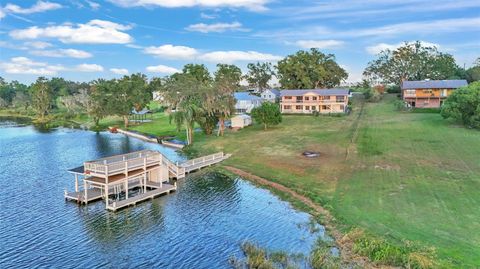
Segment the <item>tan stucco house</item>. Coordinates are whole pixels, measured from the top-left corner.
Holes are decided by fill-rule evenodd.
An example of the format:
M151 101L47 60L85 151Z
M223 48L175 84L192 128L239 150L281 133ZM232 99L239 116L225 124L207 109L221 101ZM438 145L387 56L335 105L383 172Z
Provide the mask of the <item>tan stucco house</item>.
M282 113L287 114L310 114L316 111L327 114L330 113L343 113L347 111L348 101L350 91L347 89L304 89L300 90L282 90L280 104Z

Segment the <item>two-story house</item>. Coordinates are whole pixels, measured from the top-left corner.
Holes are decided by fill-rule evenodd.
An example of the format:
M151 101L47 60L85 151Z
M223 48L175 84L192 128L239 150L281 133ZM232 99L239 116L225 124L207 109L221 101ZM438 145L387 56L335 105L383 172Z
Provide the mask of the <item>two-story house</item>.
M343 113L347 110L349 94L349 89L307 89L305 90L282 90L280 104L282 113L303 114L309 114L317 111L320 113Z
M468 85L467 80L425 80L421 81L403 81L401 87L403 100L408 103L411 107L428 108L436 108L441 107L445 99L451 94L453 90Z

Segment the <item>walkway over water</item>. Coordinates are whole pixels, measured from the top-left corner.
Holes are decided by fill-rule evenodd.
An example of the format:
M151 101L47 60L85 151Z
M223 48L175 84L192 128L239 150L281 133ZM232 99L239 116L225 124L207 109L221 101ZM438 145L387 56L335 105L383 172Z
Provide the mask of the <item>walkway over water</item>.
M75 192L69 192L65 191L65 199L74 201L85 204L96 200L103 199L106 203L106 209L114 211L153 198L162 194L166 194L176 190L176 184L172 184L166 183L173 178L178 179L185 178L186 174L220 162L230 157L232 155L221 152L186 161L181 163L171 161L158 151L148 150L134 152L107 157L96 160L86 161L84 165L68 171L75 175ZM79 187L79 177L83 177L83 191Z

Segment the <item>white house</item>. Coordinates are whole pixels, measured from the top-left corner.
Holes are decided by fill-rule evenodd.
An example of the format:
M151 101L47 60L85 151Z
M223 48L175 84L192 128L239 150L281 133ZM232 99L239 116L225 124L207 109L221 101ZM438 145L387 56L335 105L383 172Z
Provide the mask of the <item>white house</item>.
M235 92L234 95L236 102L235 107L236 113L250 113L253 108L261 106L262 102L263 102L262 98L258 97L259 96L252 95L247 92Z
M280 97L280 91L276 89L267 89L262 93L261 94L261 98L266 101L272 102L274 103L278 101Z
M245 114L239 114L241 115L237 115L231 118L231 127L234 128L243 128L252 124L252 120L250 116Z

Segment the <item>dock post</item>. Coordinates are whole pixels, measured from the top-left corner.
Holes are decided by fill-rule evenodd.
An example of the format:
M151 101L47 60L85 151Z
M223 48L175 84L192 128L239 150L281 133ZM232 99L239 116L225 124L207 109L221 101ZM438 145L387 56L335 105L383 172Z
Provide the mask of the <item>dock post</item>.
M126 197L124 198L128 199L128 177L127 180L125 182L125 192L126 194L125 193Z
M75 192L78 192L79 191L78 180L78 174L75 173Z
M88 193L87 184L84 180L84 202L86 206L88 202Z

